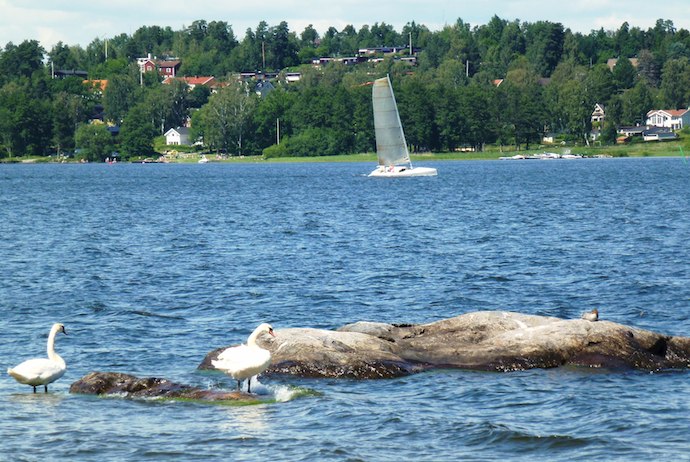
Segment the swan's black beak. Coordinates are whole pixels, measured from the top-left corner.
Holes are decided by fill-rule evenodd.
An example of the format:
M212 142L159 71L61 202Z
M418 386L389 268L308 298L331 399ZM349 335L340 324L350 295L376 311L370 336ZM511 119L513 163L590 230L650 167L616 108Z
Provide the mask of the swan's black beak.
M272 328L267 332L271 335L271 336L276 337L276 336Z

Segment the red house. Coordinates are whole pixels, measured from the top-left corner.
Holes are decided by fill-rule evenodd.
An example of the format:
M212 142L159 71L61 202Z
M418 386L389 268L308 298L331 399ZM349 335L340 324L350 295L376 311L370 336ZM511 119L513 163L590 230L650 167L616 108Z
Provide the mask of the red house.
M165 77L175 77L179 68L182 63L178 60L173 60L169 61L158 61L158 69L160 74Z

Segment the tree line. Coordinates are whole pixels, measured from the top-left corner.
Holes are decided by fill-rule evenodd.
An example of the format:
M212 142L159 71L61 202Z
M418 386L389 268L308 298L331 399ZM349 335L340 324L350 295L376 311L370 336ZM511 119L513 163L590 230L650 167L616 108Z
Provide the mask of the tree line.
M615 142L616 126L641 124L651 108L678 109L690 106L690 33L661 18L647 31L624 23L616 31L593 30L588 34L574 32L559 23L509 21L495 16L486 24L472 27L461 19L437 32L411 21L399 31L384 23L361 27L329 28L322 36L310 25L300 33L290 31L286 22L270 27L264 20L238 40L228 22L199 20L178 31L151 25L107 39L95 39L85 48L58 43L48 52L35 40L7 44L0 52L0 156L12 157L77 151L90 160L101 160L117 150L124 158L153 153L153 138L191 118L193 135L204 140L205 148L233 155L312 156L374 151L375 147L369 83L378 76L391 75L408 142L414 150L449 151L465 147L480 149L487 144L528 148L548 132L558 133L568 142L586 143L592 128L591 115L595 102L606 106L606 119L601 127L603 143ZM149 55L178 58L182 63L177 75L214 75L223 85L214 93L199 85L191 92L183 82L161 85L161 77L155 73L141 74L135 59ZM316 68L310 64L314 57L350 57L363 48L412 45L417 61L415 66L389 55L378 61L349 65L335 62ZM274 90L261 97L254 92L254 82L236 78L241 71L300 71L301 80L289 84L278 74ZM85 85L79 77L51 78L55 70L86 70L90 80L107 80L106 87ZM89 123L99 111L107 124ZM618 59L613 67L608 64L610 58ZM398 57L411 54L407 48Z

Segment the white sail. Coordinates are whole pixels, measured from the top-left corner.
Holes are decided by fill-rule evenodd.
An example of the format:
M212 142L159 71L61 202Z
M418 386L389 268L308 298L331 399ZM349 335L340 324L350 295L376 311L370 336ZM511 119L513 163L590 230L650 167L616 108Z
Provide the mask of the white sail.
M426 176L437 176L437 169L428 167L412 167L407 146L389 76L375 80L373 87L372 94L375 133L378 162L379 166L368 175L371 177L384 177L388 178Z
M389 76L375 80L373 85L372 96L377 155L379 164L387 166L403 163L410 163L410 158L395 99Z

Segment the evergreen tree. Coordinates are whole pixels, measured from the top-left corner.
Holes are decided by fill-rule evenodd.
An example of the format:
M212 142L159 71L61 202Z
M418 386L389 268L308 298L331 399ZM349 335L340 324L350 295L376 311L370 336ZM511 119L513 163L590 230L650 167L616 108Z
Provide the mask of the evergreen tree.
M108 79L108 84L104 93L104 103L105 109L108 119L118 124L122 123L123 119L127 116L130 107L134 104L137 92L137 86L135 81L128 75L115 75Z
M289 30L287 22L283 21L278 25L270 30L270 39L269 43L270 47L269 62L268 66L274 70L278 70L298 64L297 55L297 41L293 34Z
M55 151L59 156L62 152L74 150L75 145L75 127L79 121L78 119L81 107L81 101L75 96L65 93L58 93L55 97L53 102L52 109L53 124L52 125L52 142Z
M601 133L601 139L602 143L608 145L612 145L616 143L618 135L615 123L606 119L604 122L603 129Z
M641 125L645 123L647 114L653 107L654 98L645 80L640 80L633 89L629 90L622 95L622 122L629 125Z
M4 50L0 55L0 84L21 77L30 78L35 72L44 70L43 61L45 51L36 40L27 40L16 46L10 42L6 45Z
M563 25L559 23L553 23L546 21L539 21L533 24L529 24L525 25L525 35L527 44L526 55L529 60L534 66L536 72L543 77L549 77L560 61L563 52L564 32Z
M542 90L538 82L538 77L526 62L522 62L519 67L509 72L504 83L499 87L498 98L500 102L499 114L500 125L498 130L504 140L508 137L512 138L517 149L524 143L528 150L531 143L540 141L547 123L546 114L541 110L544 106Z
M640 77L644 78L651 87L656 88L658 87L660 79L660 68L656 58L653 53L646 49L642 49L638 54L638 73Z
M678 59L672 59L666 62L662 71L662 82L660 87L662 100L667 109L676 109L687 108L690 103L690 61L686 57Z
M613 69L613 75L617 90L624 90L632 87L636 79L637 72L628 58L624 57L618 59Z
M429 95L423 83L420 79L414 77L409 79L405 79L401 88L395 91L400 116L405 133L407 143L416 151L436 150L439 148L438 141L437 128L434 122L435 118L434 107L429 101Z

